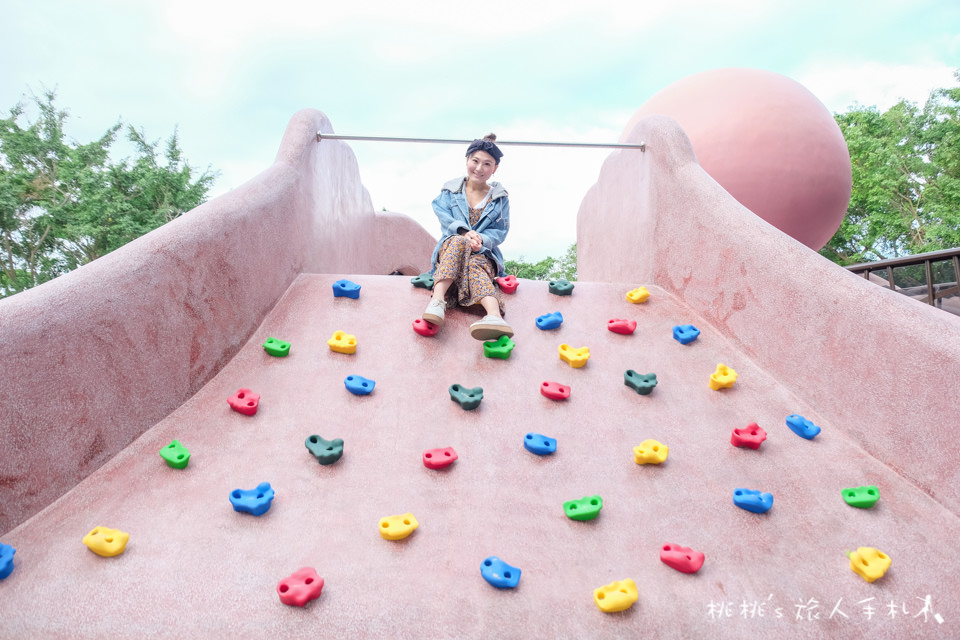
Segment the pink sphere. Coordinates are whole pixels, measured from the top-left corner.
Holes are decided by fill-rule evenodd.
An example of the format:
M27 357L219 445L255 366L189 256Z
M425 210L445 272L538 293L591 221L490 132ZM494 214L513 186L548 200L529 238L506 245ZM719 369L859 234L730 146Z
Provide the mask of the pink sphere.
M656 114L666 115L676 120L686 132L702 168L739 202L766 221L814 250L818 250L828 242L844 218L850 198L852 182L850 158L844 138L830 111L807 89L793 80L773 72L741 68L728 68L699 73L680 80L654 95L635 112L621 136L623 141L641 118Z

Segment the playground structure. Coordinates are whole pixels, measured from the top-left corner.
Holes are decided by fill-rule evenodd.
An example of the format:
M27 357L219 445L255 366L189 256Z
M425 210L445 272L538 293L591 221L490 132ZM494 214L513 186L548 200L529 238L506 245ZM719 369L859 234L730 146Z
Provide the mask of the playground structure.
M955 388L960 372L960 320L857 278L751 214L700 168L684 131L670 118L651 116L635 123L625 140L646 143L646 152L613 151L581 207L578 227L579 281L571 297L550 295L547 283L523 281L507 304L517 347L507 360L487 359L467 333L470 316L453 312L439 335L427 339L410 329L427 299L407 278L424 270L435 239L403 215L374 212L348 145L315 136L334 129L322 113L306 109L292 117L274 165L244 185L76 272L0 303L0 433L5 444L0 473L0 541L17 548L15 570L0 583L0 637L200 636L243 637L324 633L339 637L633 637L648 630L659 637L946 637L960 618L960 580L951 561L960 550L960 478L956 473ZM326 580L322 596L302 609L283 606L275 592L279 580L308 565ZM623 613L603 614L592 602L593 589L627 578L636 581L639 600ZM894 559L887 576L869 584L850 570L844 551L875 546ZM264 481L277 490L274 506L260 518L232 511L227 495ZM86 550L80 539L100 525L130 533L125 554L104 559ZM692 547L707 555L702 570L687 576L660 563L658 552L665 543ZM481 579L481 562L492 554L523 570L517 590L497 590ZM390 543L375 532L380 517L413 512L421 525L408 539ZM311 433L345 440L343 460L321 467L303 445ZM737 487L771 491L777 502L767 515L737 510L730 498ZM588 524L564 517L564 501L602 494L603 512ZM770 435L757 452L731 447L730 430L757 421ZM848 507L840 491L862 485L877 485L882 499L870 511ZM651 437L671 447L661 465L635 465L632 448ZM448 470L432 471L419 462L423 450L453 445L460 457ZM465 412L445 394L452 383L485 389L479 409ZM255 417L232 412L225 401L244 386L262 395ZM622 384L625 369L658 373L658 387L645 397ZM176 438L193 453L187 469L171 470L157 453ZM556 357L559 343L591 347L589 364L575 370ZM523 449L528 431L557 438L557 453L540 458ZM800 413L823 428L813 441L797 437L783 421ZM707 379L721 361L740 374L733 388L714 391ZM339 329L358 337L356 355L333 353L325 342ZM342 388L349 374L376 379L376 391L360 398ZM535 388L548 379L570 385L569 400L549 401ZM330 287L343 278L362 285L359 299L334 298ZM260 346L270 337L291 342L290 356L273 359ZM536 328L535 318L559 309L565 321L556 333ZM702 331L689 346L673 340L671 328L687 323ZM610 318L632 318L638 327L629 337L605 330ZM624 295L641 284L650 289L650 301L632 306ZM876 610L868 620L862 601L871 598ZM890 617L890 601L910 613Z

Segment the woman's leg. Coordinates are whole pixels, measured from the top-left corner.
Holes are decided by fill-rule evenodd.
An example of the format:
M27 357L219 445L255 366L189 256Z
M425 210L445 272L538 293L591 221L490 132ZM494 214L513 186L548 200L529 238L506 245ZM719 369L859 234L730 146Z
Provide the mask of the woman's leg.
M484 296L478 303L484 308L486 315L490 315L501 319L500 306L499 300L493 296Z
M453 278L442 279L444 280L435 281L432 296L432 300L444 300L447 291L453 282Z

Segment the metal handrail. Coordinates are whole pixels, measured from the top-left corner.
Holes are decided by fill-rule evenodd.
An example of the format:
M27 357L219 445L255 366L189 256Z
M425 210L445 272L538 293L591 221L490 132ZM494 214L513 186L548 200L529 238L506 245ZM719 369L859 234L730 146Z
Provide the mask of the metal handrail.
M462 144L470 144L474 140L456 139L421 138L347 135L327 133L318 130L317 135L318 143L324 139L339 140L392 142L421 143ZM496 140L495 145L520 146L554 147L593 148L638 149L642 152L645 151L645 142L635 143L596 143L562 142L522 141L506 141Z
M960 248L949 249L878 261L847 266L846 269L868 280L872 272L886 270L888 283L891 290L897 291L893 276L893 268L898 267L903 267L923 265L925 270L926 288L927 292L926 303L935 306L937 301L945 297L960 293ZM932 277L932 263L952 260L955 276L959 282L933 284ZM938 285L946 285L944 288Z

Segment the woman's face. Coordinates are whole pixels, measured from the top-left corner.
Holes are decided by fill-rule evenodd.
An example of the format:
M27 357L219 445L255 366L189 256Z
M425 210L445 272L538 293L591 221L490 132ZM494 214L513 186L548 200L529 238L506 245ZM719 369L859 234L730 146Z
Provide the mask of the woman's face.
M478 150L471 154L467 159L466 164L468 181L469 180L479 185L485 185L487 181L491 178L496 171L498 167L493 157L487 152Z

